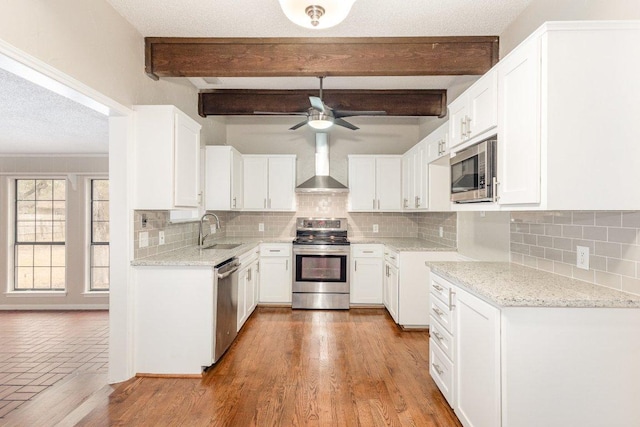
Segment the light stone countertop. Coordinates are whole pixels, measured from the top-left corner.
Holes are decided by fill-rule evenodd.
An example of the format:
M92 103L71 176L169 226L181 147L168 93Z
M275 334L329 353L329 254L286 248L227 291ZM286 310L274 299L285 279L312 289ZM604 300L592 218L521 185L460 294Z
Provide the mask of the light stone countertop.
M294 238L284 239L256 239L240 237L228 237L214 241L217 243L222 244L241 243L241 245L233 249L200 249L196 246L187 247L138 259L131 262L131 266L214 266L230 258L239 256L251 250L261 243L291 243ZM206 243L214 243L213 240Z
M640 296L543 271L508 262L428 262L432 271L464 289L499 307L568 307L591 308L640 308Z
M424 239L412 238L383 237L379 238L361 237L357 237L355 238L349 237L351 244L383 244L398 252L416 251L448 251L457 252L457 248L446 246L440 243Z

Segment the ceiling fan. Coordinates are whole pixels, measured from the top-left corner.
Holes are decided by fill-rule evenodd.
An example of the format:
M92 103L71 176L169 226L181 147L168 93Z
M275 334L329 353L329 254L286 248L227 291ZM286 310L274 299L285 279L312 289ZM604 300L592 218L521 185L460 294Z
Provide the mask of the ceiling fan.
M359 111L337 110L333 109L325 104L322 99L323 91L323 77L318 77L320 81L319 97L309 96L311 107L305 111L293 112L265 112L255 111L254 114L259 115L303 115L308 117L305 120L291 127L289 130L295 130L307 124L315 129L321 130L326 129L335 124L353 130L358 130L358 127L344 120L343 117L362 116L377 116L386 115L386 111Z

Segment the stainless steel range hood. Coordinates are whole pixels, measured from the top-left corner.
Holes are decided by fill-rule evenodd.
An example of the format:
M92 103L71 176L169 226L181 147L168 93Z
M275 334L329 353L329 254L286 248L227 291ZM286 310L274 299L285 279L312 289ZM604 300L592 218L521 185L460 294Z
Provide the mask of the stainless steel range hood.
M327 133L316 133L315 173L315 175L296 187L296 192L303 193L329 193L348 192L348 188L344 185L329 175L329 151Z

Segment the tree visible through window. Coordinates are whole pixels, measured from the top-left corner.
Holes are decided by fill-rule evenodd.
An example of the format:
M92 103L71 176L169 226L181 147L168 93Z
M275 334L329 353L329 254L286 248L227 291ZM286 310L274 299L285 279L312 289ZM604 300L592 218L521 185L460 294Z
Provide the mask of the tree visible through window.
M109 181L105 179L93 179L91 182L91 236L90 255L91 259L90 264L90 291L102 291L109 290Z
M29 290L64 290L66 282L66 255L65 251L66 221L66 181L62 179L17 179L15 191L16 196L15 209L15 235L14 290L18 291Z

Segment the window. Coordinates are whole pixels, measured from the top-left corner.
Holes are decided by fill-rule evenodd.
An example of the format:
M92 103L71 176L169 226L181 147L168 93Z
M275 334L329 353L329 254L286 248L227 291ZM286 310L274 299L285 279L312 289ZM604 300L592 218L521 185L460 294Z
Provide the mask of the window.
M16 199L15 206L14 291L64 290L66 282L66 252L65 248L66 204L66 179L16 179L15 184L15 191Z
M90 276L89 291L109 291L109 181L106 179L91 179L91 203L90 207L91 215L90 269Z

